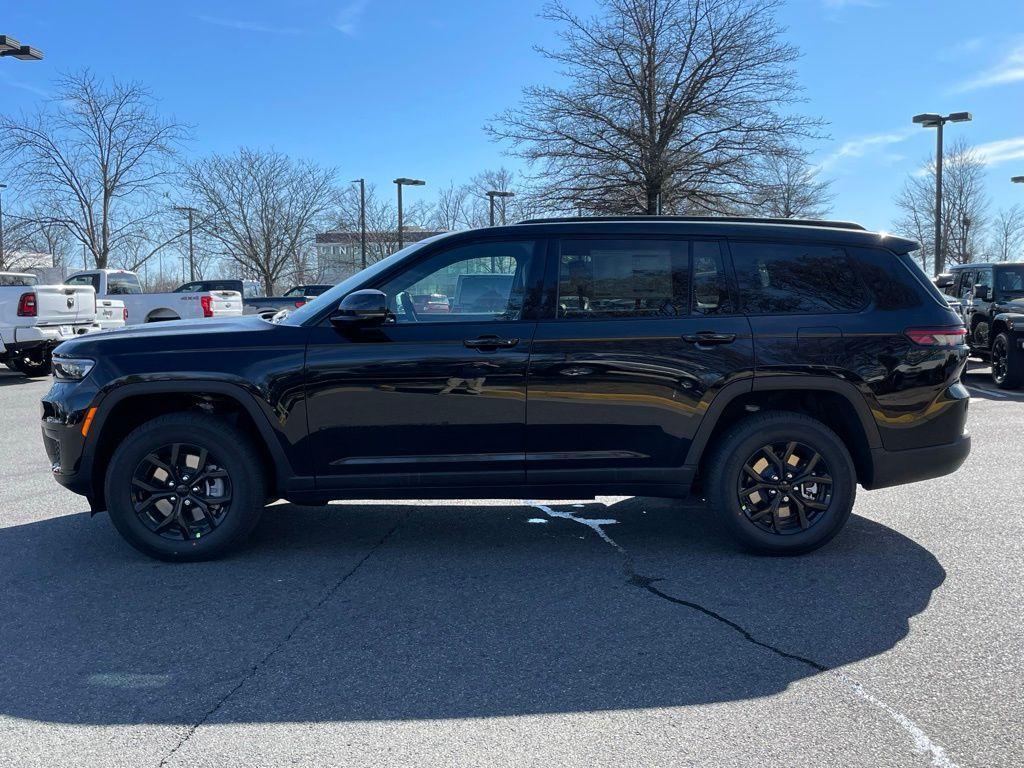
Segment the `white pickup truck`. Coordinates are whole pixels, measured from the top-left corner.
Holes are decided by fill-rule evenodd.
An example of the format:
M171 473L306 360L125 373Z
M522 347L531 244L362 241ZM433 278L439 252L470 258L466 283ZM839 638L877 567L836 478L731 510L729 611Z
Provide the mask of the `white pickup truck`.
M243 312L242 296L238 291L218 290L190 293L144 293L137 275L132 271L109 269L99 269L77 272L65 281L68 286L92 286L99 300L113 299L123 301L127 312L127 324L136 324L170 320L232 316L241 316Z
M41 376L50 373L50 354L54 346L76 335L101 330L101 326L96 320L97 307L95 293L91 286L52 285L42 286L36 284L36 277L31 274L5 272L0 274L0 361L28 376Z

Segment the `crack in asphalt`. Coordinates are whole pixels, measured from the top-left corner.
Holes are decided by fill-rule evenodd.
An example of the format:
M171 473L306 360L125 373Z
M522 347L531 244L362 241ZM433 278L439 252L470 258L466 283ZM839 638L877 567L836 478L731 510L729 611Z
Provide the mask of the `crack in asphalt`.
M654 586L661 578L647 577L637 572L633 555L603 530L604 525L616 524L618 520L584 518L578 517L572 513L554 510L550 506L531 500L524 500L524 504L539 510L552 518L564 519L579 523L591 529L606 543L615 549L623 558L623 568L627 583L640 588L661 599L696 611L728 627L737 633L745 640L782 658L800 663L820 673L830 673L849 687L856 696L887 715L910 736L918 753L928 756L934 768L958 768L957 764L950 759L942 746L937 744L909 717L864 689L860 683L837 669L803 656L786 651L770 643L758 639L742 625L698 603L673 596Z
M261 668L287 644L303 626L311 620L314 614L334 596L351 576L355 574L368 559L372 556L385 544L408 517L411 512L406 512L390 529L385 532L355 564L346 572L309 608L301 615L284 637L272 646L240 679L237 684L224 694L197 722L190 726L184 735L172 749L160 760L159 768L165 768L173 757L190 739L199 728L207 722L249 681L254 678Z

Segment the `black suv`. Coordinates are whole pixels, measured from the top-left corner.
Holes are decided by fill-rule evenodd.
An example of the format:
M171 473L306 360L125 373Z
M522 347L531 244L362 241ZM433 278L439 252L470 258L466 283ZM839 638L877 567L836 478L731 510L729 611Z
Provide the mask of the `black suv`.
M949 274L940 276L936 284L948 295L958 300L969 328L968 342L971 355L990 362L993 382L1002 389L1017 389L1024 383L1024 263L979 263L960 265L952 268Z
M842 223L660 217L637 219L558 219L434 236L386 258L273 323L257 317L170 322L83 337L60 345L54 354L55 382L43 399L43 437L56 480L108 512L125 539L146 554L175 561L220 555L250 532L269 498L316 505L343 498L582 498L603 494L685 497L697 485L737 539L753 549L774 553L804 553L832 539L850 515L857 483L871 489L935 477L957 470L970 450L964 427L970 397L959 379L967 358L964 326L908 255L916 243ZM427 311L413 296L453 296L466 275L505 275L469 301Z

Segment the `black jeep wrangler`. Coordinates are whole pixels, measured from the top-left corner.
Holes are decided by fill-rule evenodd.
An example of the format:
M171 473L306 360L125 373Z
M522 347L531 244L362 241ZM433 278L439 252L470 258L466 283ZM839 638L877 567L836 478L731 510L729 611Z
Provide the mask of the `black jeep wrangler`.
M166 322L64 342L54 353L54 383L42 402L42 436L56 481L87 497L94 511L105 510L130 544L154 557L182 561L217 556L244 539L271 498L316 505L343 498L585 498L600 494L685 497L697 483L728 529L747 547L770 553L806 553L834 537L851 514L857 485L875 488L933 478L957 470L971 447L964 430L970 396L959 379L968 357L963 323L908 255L918 244L844 223L654 217L610 219L558 219L442 235L418 242L351 277L286 317ZM426 312L413 296L454 295L466 275L496 275L488 301Z
M1015 389L1024 384L1024 264L1012 263L979 263L954 266L949 273L938 278L936 283L947 295L959 300L969 332L967 339L971 356L990 362L993 382L1000 388Z

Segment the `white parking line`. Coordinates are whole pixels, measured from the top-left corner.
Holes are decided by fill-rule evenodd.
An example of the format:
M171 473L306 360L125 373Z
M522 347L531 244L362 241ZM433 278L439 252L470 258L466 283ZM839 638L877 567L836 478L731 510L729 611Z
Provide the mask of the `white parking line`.
M1001 392L982 387L968 385L968 390L979 394L984 393L984 395L993 396L999 398L1005 398L1003 399L1011 398L1011 395Z

